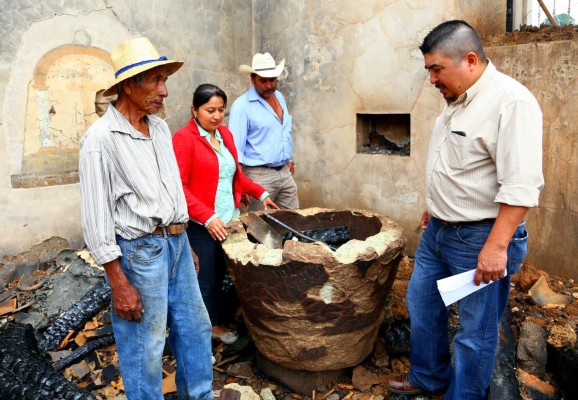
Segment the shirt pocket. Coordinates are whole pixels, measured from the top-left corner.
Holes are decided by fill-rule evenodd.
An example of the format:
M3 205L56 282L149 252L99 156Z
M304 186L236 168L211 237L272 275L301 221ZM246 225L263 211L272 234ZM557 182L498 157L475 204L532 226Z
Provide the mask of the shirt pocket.
M449 166L453 169L461 170L464 169L467 164L468 154L471 140L467 135L465 130L453 127L449 127L448 138L446 142L447 150L447 161Z

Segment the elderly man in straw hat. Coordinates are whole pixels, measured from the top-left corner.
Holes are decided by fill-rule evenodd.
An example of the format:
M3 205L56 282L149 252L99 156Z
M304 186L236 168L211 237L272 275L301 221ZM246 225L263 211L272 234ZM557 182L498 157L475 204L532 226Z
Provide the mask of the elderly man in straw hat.
M168 341L177 361L176 383L180 399L212 399L211 324L199 290L191 250L184 230L189 217L168 126L163 120L152 115L160 110L167 95L166 79L182 66L182 62L161 57L147 38L132 38L113 47L111 55L117 81L104 92L105 96L117 94L118 100L111 104L105 114L90 127L81 141L79 160L82 226L85 240L95 260L104 266L112 291L112 322L126 395L132 400L162 400L162 357L168 327ZM221 392L221 398L237 399L239 392Z
M297 194L297 187L293 178L294 168L292 157L293 150L292 133L292 118L288 111L284 97L277 89L278 77L283 72L285 64L283 59L278 65L269 53L258 53L253 56L252 66L242 65L238 68L240 72L249 74L253 86L235 101L231 109L228 126L234 136L240 163L244 166L243 170L248 177L263 187L270 193L270 197L279 207L289 209L299 208L299 202ZM249 206L250 210L262 209L262 204L252 198Z

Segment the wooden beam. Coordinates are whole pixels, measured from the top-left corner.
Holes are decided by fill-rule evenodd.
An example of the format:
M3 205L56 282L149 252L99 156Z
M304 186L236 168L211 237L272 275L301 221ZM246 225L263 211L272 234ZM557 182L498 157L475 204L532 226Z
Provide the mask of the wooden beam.
M555 20L552 16L548 9L542 0L537 0L539 4L545 13L548 19L553 26L558 26L557 22Z

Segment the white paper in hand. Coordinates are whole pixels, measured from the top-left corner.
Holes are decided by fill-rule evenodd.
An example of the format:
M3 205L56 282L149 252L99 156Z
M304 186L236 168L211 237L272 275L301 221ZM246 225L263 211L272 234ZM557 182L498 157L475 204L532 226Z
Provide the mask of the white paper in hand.
M474 292L481 289L486 286L493 283L495 281L491 281L487 284L482 281L479 286L475 285L474 280L475 270L471 270L447 278L441 279L437 281L437 286L443 301L446 307ZM507 268L504 275L505 277L507 274Z

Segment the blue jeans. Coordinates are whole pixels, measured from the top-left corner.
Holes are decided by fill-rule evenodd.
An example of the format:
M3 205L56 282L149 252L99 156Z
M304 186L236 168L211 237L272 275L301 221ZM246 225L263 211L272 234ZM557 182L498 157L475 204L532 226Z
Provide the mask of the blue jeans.
M191 246L199 258L199 263L200 267L198 280L203 300L209 314L210 321L213 326L221 325L221 311L222 313L221 299L223 282L225 275L226 265L222 249L220 243L212 238L205 227L197 223L190 222L186 231Z
M127 397L131 400L162 400L162 359L167 329L169 329L168 342L177 362L176 383L180 399L212 400L211 327L207 313L201 297L188 241L185 234L171 236L155 235L148 235L132 240L127 240L117 236L117 242L121 249L123 255L120 259L121 266L130 283L138 290L145 310L141 322L127 321L112 314L112 325L118 350L121 372Z
M438 291L436 281L440 279L476 268L478 256L493 226L492 222L467 225L447 226L433 217L428 224L416 253L413 273L408 287L407 302L411 324L410 347L410 360L412 367L409 377L411 384L429 392L445 392L444 399L463 400L486 399L498 343L498 324L508 302L511 275L519 269L526 254L528 235L523 221L518 227L508 247L507 276L459 301L458 305L460 328L453 339L453 368L451 360L448 326L448 313Z

